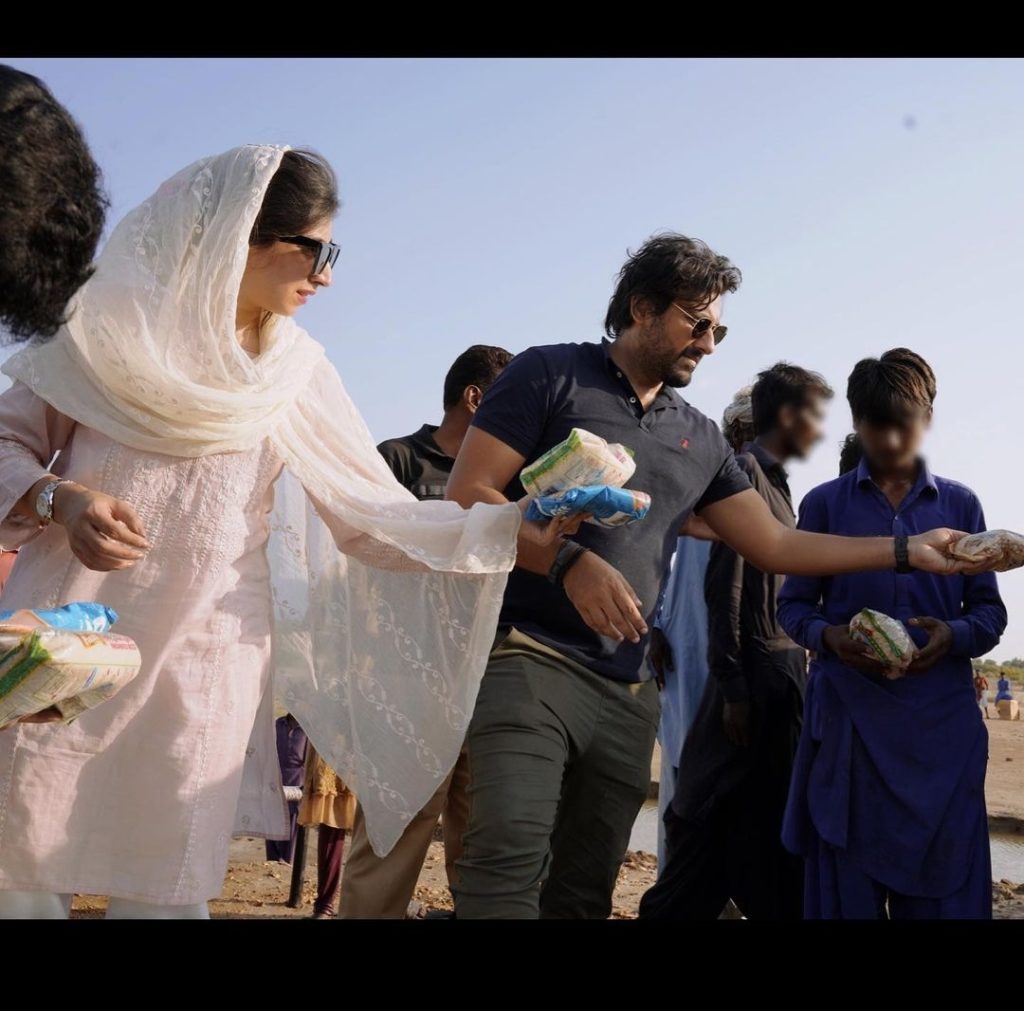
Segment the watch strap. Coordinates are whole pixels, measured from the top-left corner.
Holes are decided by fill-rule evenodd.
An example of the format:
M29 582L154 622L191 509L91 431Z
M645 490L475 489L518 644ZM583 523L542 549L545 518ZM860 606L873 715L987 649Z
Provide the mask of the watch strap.
M896 572L899 574L908 574L914 571L909 559L909 538L905 535L898 535L894 537L894 546L896 565Z
M556 586L562 586L565 576L571 567L589 549L571 540L564 540L547 575L548 582Z
M69 479L55 479L46 484L37 497L36 504L36 512L42 523L50 523L53 519L53 503L56 489L63 484L69 483Z

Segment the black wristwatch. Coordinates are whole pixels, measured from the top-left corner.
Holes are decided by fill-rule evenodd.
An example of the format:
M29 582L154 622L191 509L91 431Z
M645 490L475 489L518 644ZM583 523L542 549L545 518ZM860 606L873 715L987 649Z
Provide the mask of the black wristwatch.
M898 535L894 537L894 544L896 565L895 570L897 574L908 574L914 571L909 559L909 538L905 535Z
M561 546L556 557L549 570L547 578L550 583L556 586L562 586L566 574L575 562L590 549L571 540L565 540Z

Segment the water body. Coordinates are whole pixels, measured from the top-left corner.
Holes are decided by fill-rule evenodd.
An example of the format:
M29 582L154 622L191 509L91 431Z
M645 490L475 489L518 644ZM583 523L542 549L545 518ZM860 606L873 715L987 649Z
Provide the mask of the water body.
M991 835L992 878L996 881L1005 879L1013 882L1024 883L1024 835L1007 832L998 832ZM657 830L658 818L656 801L648 801L641 809L633 828L629 846L632 850L657 853Z

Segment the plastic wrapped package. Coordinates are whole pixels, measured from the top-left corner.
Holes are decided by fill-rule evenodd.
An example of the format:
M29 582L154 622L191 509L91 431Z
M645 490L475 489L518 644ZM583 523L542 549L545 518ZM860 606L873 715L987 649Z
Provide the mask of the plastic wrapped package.
M907 666L913 658L915 650L914 644L903 624L879 611L864 608L850 621L849 630L851 638L867 645L881 662L892 668L902 668Z
M1024 536L1008 530L996 529L972 534L955 543L950 552L955 559L973 562L981 562L996 561L992 571L1001 572L1024 566Z
M574 488L603 485L621 488L635 472L636 464L628 450L620 444L610 444L603 439L583 429L574 428L566 439L549 450L521 471L520 480L527 493L535 497L551 496Z
M83 712L109 699L137 675L142 663L138 648L133 639L107 631L116 619L116 613L98 604L75 604L53 611L20 611L0 613L0 728L51 707L59 710L63 723L70 723Z
M647 493L603 485L574 488L560 494L535 498L530 502L526 515L526 519L535 520L584 512L592 514L587 522L608 527L616 527L643 519L649 510L651 500Z

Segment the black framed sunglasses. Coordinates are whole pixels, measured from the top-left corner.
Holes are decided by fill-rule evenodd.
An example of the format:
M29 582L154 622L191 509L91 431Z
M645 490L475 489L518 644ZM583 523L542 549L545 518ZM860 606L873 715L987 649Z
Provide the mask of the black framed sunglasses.
M714 325L710 319L697 317L673 301L672 305L690 319L693 323L692 334L695 339L699 339L712 330L715 345L720 344L728 332L728 327L724 325Z
M305 236L298 235L294 236L277 236L278 241L287 242L314 250L314 269L310 271L310 276L320 275L329 264L333 268L340 254L341 246L331 241L321 240Z

